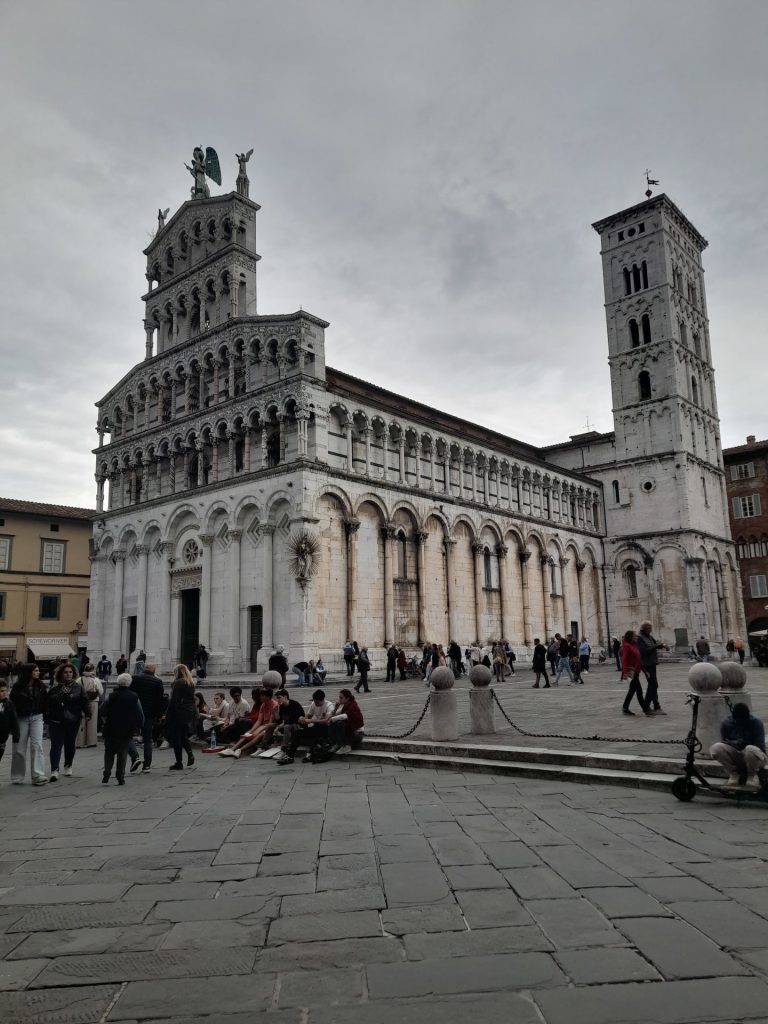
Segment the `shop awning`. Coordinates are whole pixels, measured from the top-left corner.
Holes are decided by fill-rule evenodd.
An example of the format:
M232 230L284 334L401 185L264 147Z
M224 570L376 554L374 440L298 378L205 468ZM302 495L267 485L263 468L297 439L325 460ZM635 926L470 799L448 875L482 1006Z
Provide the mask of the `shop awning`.
M28 637L26 643L36 658L47 659L72 656L75 652L71 648L68 636L61 637Z

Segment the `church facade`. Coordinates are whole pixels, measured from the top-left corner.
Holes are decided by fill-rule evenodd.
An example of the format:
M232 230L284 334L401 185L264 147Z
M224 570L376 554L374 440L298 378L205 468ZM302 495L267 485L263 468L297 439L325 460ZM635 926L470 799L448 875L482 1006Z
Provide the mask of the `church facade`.
M664 195L601 222L616 432L576 436L566 445L540 449L412 401L325 365L325 321L306 312L267 316L257 313L256 205L241 161L236 191L212 198L198 187L167 223L161 213L157 234L146 250L145 355L98 403L97 518L94 526L89 633L91 650L116 655L145 649L164 671L205 644L211 673L261 672L272 649L282 643L292 663L321 655L334 666L348 637L367 647L376 666L392 641L410 651L427 641L469 643L507 637L524 658L535 638L570 631L603 647L614 634L650 616L663 640L680 646L704 632L715 645L744 627L725 506L722 463L699 254L703 240ZM695 301L676 288L676 272L695 282ZM677 335L677 316L688 328L687 343Z

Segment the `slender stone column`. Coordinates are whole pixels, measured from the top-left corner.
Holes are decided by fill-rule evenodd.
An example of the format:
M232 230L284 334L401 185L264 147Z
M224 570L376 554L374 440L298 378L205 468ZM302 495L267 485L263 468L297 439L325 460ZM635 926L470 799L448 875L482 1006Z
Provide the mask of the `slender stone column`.
M244 429L244 468L245 472L250 473L251 471L251 429L247 425Z
M241 579L241 547L242 529L228 530L228 536L231 542L230 549L230 578L229 582L231 598L230 623L230 649L232 670L238 670L241 657L240 632L240 601Z
M236 447L238 434L233 430L227 431L228 447L229 477L232 478L236 475Z
M346 626L348 639L355 639L357 631L357 554L357 537L360 525L360 520L356 518L345 519L345 527L347 543L347 617Z
M218 439L214 439L212 442L212 457L211 478L211 482L218 482L219 451L219 446Z
M596 564L592 563L591 580L592 585L597 617L598 643L601 647L607 647L608 638L605 632L605 625L604 621L601 579L600 572Z
M169 455L169 490L171 494L174 494L176 490L176 453L172 452Z
M721 613L715 562L710 560L707 564L709 584L713 617L713 637L716 642L723 642L722 618Z
M560 558L559 560L562 595L562 606L565 630L566 634L570 631L570 624L572 613L569 596L567 591L565 571L570 559L565 558ZM580 615L579 620L579 629L583 627Z
M146 430L149 426L150 422L151 391L148 387L145 393L144 408L144 427Z
M153 329L151 323L145 320L144 322L145 334L145 359L149 359L152 358L153 352Z
M385 426L382 436L382 474L383 480L387 481L389 478L389 467L388 463L389 445L389 436L388 431Z
M297 432L297 454L299 458L306 458L308 454L308 431L309 413L303 409L296 412Z
M351 420L347 420L345 424L346 440L346 468L349 473L353 472L354 465L353 452L352 425Z
M146 616L147 594L148 563L149 549L148 545L138 545L136 549L139 559L138 574L137 615L136 644L138 651L146 648Z
M96 474L95 478L97 487L96 500L96 508L97 512L103 512L104 494L104 476L100 474Z
M487 464L483 467L483 487L484 501L487 506L490 500L489 495L489 472Z
M263 543L263 642L264 646L271 649L273 644L273 539L275 528L272 524L265 523L260 525L259 530Z
M163 542L160 546L161 559L160 564L160 590L161 594L160 607L160 645L159 656L162 666L170 666L171 658L171 570L176 560L171 556L175 545L171 542Z
M552 619L551 591L550 568L551 564L549 556L543 555L540 558L541 576L543 593L544 615L544 631L548 637L553 628Z
M392 550L392 543L395 533L394 524L388 523L382 528L382 535L384 547L384 606L385 646L390 646L394 641L394 604L393 581Z
M530 601L528 571L528 565L531 555L530 551L525 550L519 553L519 557L521 569L521 579L523 611L524 641L526 646L530 647L533 639L531 627ZM548 636L545 631L545 638Z
M124 577L124 564L126 552L122 550L114 551L113 557L115 566L114 585L112 633L112 644L113 662L122 653L120 649L122 638L123 581Z
M405 438L403 434L401 434L398 444L399 460L399 480L402 484L406 482L405 463Z
M89 646L92 652L98 648L105 653L107 649L107 638L104 634L104 611L106 596L105 592L106 576L106 556L97 550L95 554L89 556L91 567L90 601L88 619Z
M286 429L285 425L286 421L285 415L279 412L276 416L278 424L279 435L278 442L278 462L281 464L286 461L286 454L287 442Z
M475 456L472 454L469 461L470 473L471 495L471 499L474 503L477 499L477 490L476 471Z
M195 446L198 454L197 473L197 486L202 486L204 483L204 445L202 441L196 441ZM200 642L203 643L202 639Z
M426 584L425 551L429 533L419 530L415 535L417 546L417 571L418 593L418 642L422 647L426 640L427 601Z
M235 354L230 352L228 371L228 396L230 400L235 397Z
M449 626L450 640L458 642L459 631L458 608L458 601L456 592L455 569L455 539L446 537L444 541L446 557L446 570Z
M421 483L421 466L422 448L421 441L417 439L415 446L415 487L420 489Z
M260 440L261 454L261 462L260 469L265 469L268 465L267 425L263 424L261 428L261 436Z
M431 491L434 492L436 488L435 475L435 454L434 441L429 451L430 477L430 483Z
M483 558L484 546L480 540L472 543L472 550L474 554L474 587L475 609L476 633L476 640L479 645L483 642L482 631L482 609L484 601L483 584L484 569Z
M199 614L199 643L210 649L210 627L211 593L212 547L214 536L210 534L201 534L199 538L202 544L202 575Z
M213 397L213 404L215 405L219 403L219 373L220 365L218 361L214 359L213 364L213 379L212 383Z
M366 477L370 477L371 473L371 428L365 428L364 432L365 448L365 473Z
M579 609L579 625L581 638L586 635L586 607L584 595L584 590L583 573L587 563L577 559L575 564L577 572L578 595Z
M98 447L102 449L104 442L104 430L100 428L97 428L98 440Z
M508 561L507 563L508 546L499 543L496 548L499 570L501 617L501 626L503 638L511 640L514 632L512 618L512 603L509 588Z
M148 501L150 497L149 490L149 462L145 459L142 464L141 473L142 484L141 493L141 499L143 502Z
M205 368L201 366L198 375L198 409L202 411L205 407L206 388L205 381Z

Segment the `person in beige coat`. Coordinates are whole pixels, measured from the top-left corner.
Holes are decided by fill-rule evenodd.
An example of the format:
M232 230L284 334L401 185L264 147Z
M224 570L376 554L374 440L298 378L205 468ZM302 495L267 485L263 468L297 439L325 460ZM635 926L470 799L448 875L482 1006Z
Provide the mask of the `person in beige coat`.
M104 688L96 673L96 668L89 662L85 667L80 680L89 702L91 713L91 717L82 719L77 739L77 747L80 748L97 746L98 718L99 703L104 694Z

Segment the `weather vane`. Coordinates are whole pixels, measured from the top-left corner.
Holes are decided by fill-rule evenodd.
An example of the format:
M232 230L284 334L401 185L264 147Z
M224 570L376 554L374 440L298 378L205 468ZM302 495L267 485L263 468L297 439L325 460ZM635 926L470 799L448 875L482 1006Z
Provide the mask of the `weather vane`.
M185 164L194 180L194 185L190 192L193 199L210 197L210 191L206 182L206 176L220 185L222 180L218 155L214 149L207 147L204 154L202 146L198 146L193 150L192 166Z
M647 198L651 198L652 194L651 186L659 186L659 180L654 179L650 178L651 171L647 168L645 172L647 187L645 194Z

